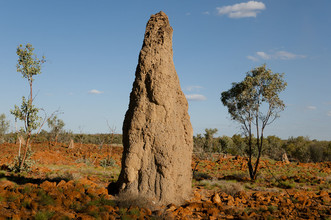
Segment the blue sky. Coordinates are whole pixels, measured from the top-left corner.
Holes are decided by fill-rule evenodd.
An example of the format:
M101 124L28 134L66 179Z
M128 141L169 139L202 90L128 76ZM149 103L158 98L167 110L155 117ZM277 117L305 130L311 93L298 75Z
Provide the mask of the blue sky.
M218 136L240 133L239 125L231 121L226 109L220 101L220 93L231 88L231 83L242 81L247 71L264 63L274 72L284 73L288 86L281 96L287 106L281 117L266 129L266 135L276 135L285 139L291 136L307 136L312 139L331 140L331 13L331 0L260 0L256 1L228 0L185 0L149 1L64 0L50 1L0 0L0 74L1 78L0 97L0 113L5 113L10 120L14 130L14 119L9 112L15 104L20 105L22 95L28 96L28 83L16 71L17 56L16 49L19 44L31 43L39 57L46 56L47 61L43 66L41 75L35 77L34 86L35 104L50 113L60 108L63 113L59 116L66 124L65 129L85 133L102 133L109 132L107 122L116 129L116 133L121 133L123 119L127 109L139 52L141 48L146 24L150 16L162 10L169 16L170 23L174 30L173 39L174 61L183 92L187 95L191 120L195 134L204 132L204 128L218 128Z

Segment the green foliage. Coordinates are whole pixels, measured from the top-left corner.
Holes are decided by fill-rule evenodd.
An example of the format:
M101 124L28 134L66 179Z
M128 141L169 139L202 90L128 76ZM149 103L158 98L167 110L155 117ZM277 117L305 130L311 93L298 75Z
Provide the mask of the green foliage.
M27 185L25 186L23 186L25 187L21 190L22 194L27 194L31 193L33 189L32 188L31 186Z
M10 122L6 120L6 115L4 114L0 114L0 144L4 142L5 140L4 138L6 133L7 133L8 130L10 125Z
M20 108L15 105L15 109L10 111L15 117L15 118L20 120L25 123L25 131L30 132L35 129L39 126L39 122L38 122L40 118L37 116L39 109L33 106L32 101L33 103L32 88L33 76L41 74L41 64L45 62L45 58L43 56L42 60L39 60L34 53L33 54L34 49L31 44L27 44L24 48L21 44L18 48L16 52L18 56L17 72L21 73L23 78L25 78L28 80L30 87L30 97L27 101L23 95L22 103Z
M53 198L51 196L47 195L45 191L41 189L40 189L37 194L39 198L39 203L42 205L53 205L55 203Z
M102 196L98 198L89 202L88 203L87 205L89 206L94 205L92 206L96 206L98 207L107 205L115 207L116 206L116 202L113 200L106 199L104 195L100 195Z
M41 64L45 62L45 58L43 55L42 60L38 59L34 53L33 54L34 49L31 44L26 44L25 48L21 45L19 45L16 52L19 57L17 66L17 72L21 72L22 73L22 77L28 79L29 83L33 81L33 76L40 74L41 74Z
M320 145L316 143L312 143L309 145L309 149L310 159L314 162L319 162L323 161L323 154L324 156L326 152L324 152L325 150L322 145Z
M285 151L283 148L283 142L279 137L273 136L268 136L265 140L264 142L263 155L267 156L271 159L280 161L282 158L283 153L285 153Z
M216 151L218 150L216 144L217 144L214 140L214 136L217 132L219 130L215 128L213 129L207 129L206 127L205 131L205 135L204 133L205 138L204 149L209 152Z
M122 135L120 134L114 134L113 137L109 134L71 134L74 140L74 142L78 143L91 144L98 144L102 143L107 144L122 144ZM62 134L61 134L59 138L60 138Z
M266 65L262 65L262 66L255 68L246 74L245 79L241 82L232 84L232 89L221 93L221 100L223 105L227 107L232 120L239 122L248 140L248 152L249 157L248 166L251 179L255 180L257 173L259 162L263 147L263 135L265 127L279 117L278 113L283 110L284 110L285 106L283 102L279 97L279 93L283 91L286 88L287 84L283 79L283 74L276 73L274 75L270 69L266 69ZM257 162L252 166L252 157L254 153L254 145L257 150ZM254 141L253 136L256 136L256 142Z
M14 110L9 111L15 116L15 119L18 119L24 122L24 128L25 132L29 132L28 133L38 128L40 124L40 117L38 117L38 115L39 109L32 105L32 101L29 100L29 102L23 95L22 100L21 108L16 105L15 104Z
M50 219L54 216L55 212L46 210L44 211L38 211L34 217L34 220L46 220Z
M293 159L297 160L301 162L314 162L331 161L331 142L325 141L321 141L311 140L307 137L300 136L296 138L292 137L291 137L286 141L285 141L283 145L283 149L287 152L290 158Z
M48 126L51 130L50 132L52 136L55 140L57 143L58 137L58 136L63 130L64 125L65 127L65 122L64 124L63 120L57 118L57 116L53 116L53 117L47 119Z
M203 149L204 144L205 140L204 136L203 138L201 134L197 134L197 135L193 137L194 147L194 152L197 152L201 150L199 149Z
M100 161L99 163L101 167L105 168L110 167L112 167L116 165L116 161L112 158L111 157L107 157L101 160Z
M285 105L278 95L280 92L284 90L287 84L283 79L284 74L272 73L271 69L266 69L266 65L258 67L247 73L245 79L241 82L233 84L231 89L222 93L221 98L223 104L227 107L232 119L240 123L243 127L244 131L248 134L250 130L252 121L261 120L264 126L269 122L269 118L272 121L278 117L278 113L284 109ZM261 110L267 110L265 114ZM266 107L262 104L268 105Z
M139 217L141 215L140 210L139 208L131 208L129 211L129 215L131 215L135 217Z
M287 140L283 140L278 137L274 136L267 136L264 140L262 155L266 156L271 159L278 161L282 160L283 153L287 154L290 160L294 161L307 162L316 162L331 161L331 141L325 141L309 140L309 138L300 136L296 138L291 137ZM232 137L224 136L216 138L213 137L213 142L218 149L214 148L211 152L206 148L202 148L205 146L206 140L201 134L197 134L197 135L193 137L194 143L194 150L195 154L201 154L201 150L205 154L213 152L235 155L246 156L248 153L248 143L247 138L242 136L238 134L233 135ZM258 151L255 147L252 151L252 155L256 157L258 155ZM252 143L256 144L256 138L252 137Z
M271 213L273 213L277 211L279 209L277 208L279 207L275 206L270 205L269 207L268 205L268 211Z
M216 137L215 139L214 136L217 132L219 130L215 128L213 129L205 129L204 137L200 134L196 134L198 135L193 137L194 143L194 152L205 153L219 152L220 153L222 151L220 142L219 141Z
M99 145L110 144L121 145L122 143L122 135L120 134L115 134L113 135L113 139L111 142L111 135L109 134L75 134L71 131L63 131L59 133L58 138L58 142L61 143L69 143L72 138L77 144L79 141L79 137L82 137L82 143L85 144L94 144ZM32 134L31 136L35 143L36 142L40 143L44 142L47 142L51 136L51 133L47 132L47 131L43 129L38 133L40 134ZM15 143L15 142L17 138L17 134L12 132L4 135L5 140L6 140L10 143ZM25 135L23 134L23 136L27 136Z
M89 158L80 158L76 160L75 163L84 163L88 166L92 166L93 164L93 160Z
M13 164L9 166L9 169L14 172L30 172L32 167L35 163L35 161L31 159L31 158L33 154L32 150L29 147L27 150L26 159L24 161L22 166L21 166L23 158L23 157L19 155L14 158Z
M232 154L233 155L241 155L241 156L245 155L245 153L247 149L247 145L245 139L240 136L242 135L236 134L232 136L232 141L234 145L235 146L230 149L229 149L228 153Z
M281 182L278 184L278 187L282 188L289 189L295 188L295 184L294 181L290 180L286 180Z
M226 136L223 136L219 138L219 142L221 146L221 151L225 153L230 153L230 151L234 148L235 148L234 142L233 142L231 138Z
M31 209L31 202L28 200L23 200L22 204L21 202L22 207L26 208L27 209Z
M7 202L15 202L15 200L16 200L20 197L17 195L10 194L7 198Z

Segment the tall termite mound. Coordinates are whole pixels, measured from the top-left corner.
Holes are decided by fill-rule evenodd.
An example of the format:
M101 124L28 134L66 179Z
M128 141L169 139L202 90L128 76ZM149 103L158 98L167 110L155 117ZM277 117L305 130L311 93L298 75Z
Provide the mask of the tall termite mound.
M166 15L163 11L151 16L147 24L142 48L140 53L128 109L126 113L123 125L123 142L124 148L122 160L122 169L117 184L119 192L146 199L160 205L172 203L178 204L190 197L192 180L191 161L193 146L193 131L188 113L188 103L181 89L179 79L175 69L173 61L172 38L173 30Z

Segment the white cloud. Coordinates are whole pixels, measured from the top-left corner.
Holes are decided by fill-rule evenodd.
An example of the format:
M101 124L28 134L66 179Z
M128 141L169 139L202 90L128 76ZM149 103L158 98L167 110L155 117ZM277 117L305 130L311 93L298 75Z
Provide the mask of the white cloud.
M255 1L250 1L246 3L241 3L227 6L219 7L216 8L218 12L219 15L228 15L228 17L233 18L255 17L257 16L257 12L258 13L262 10L266 9L266 7L264 3Z
M276 52L274 56L275 56L276 59L288 60L293 59L302 58L306 58L306 56L302 55L298 55L285 51L279 51L277 52Z
M191 94L189 95L185 95L187 99L187 100L192 101L203 101L207 99L206 97L200 94Z
M307 106L306 109L309 110L316 110L318 108L315 106Z
M87 92L90 94L102 94L103 92L95 89L93 89Z
M278 51L269 54L265 52L259 51L258 53L257 51L255 56L250 56L252 55L247 56L247 58L253 61L259 61L260 59L264 60L275 59L285 60L298 59L302 59L307 57L304 55L300 55L285 51Z
M192 14L189 12L188 12L184 15L189 16Z
M192 91L198 91L204 87L201 86L188 86L184 89L191 92Z
M259 58L252 56L247 56L247 59L249 59L255 62L260 60L259 59Z
M210 15L210 12L209 11L205 11L201 13L204 15Z
M263 59L267 60L271 58L272 57L264 52L256 52L257 56L258 56Z
M327 113L328 114L326 115L331 117L331 111L328 111Z

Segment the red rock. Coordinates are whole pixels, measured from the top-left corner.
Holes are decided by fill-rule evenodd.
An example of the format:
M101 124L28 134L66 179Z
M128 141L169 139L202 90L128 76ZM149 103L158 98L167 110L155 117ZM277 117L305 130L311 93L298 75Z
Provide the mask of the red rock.
M190 203L187 207L192 211L200 211L202 208L202 203L201 203L193 202L195 203Z
M214 195L212 197L212 202L217 204L220 203L221 203L221 201L220 197L218 193L214 193Z
M31 204L31 209L36 211L37 209L38 211L38 203L34 201L32 201Z
M329 196L329 193L327 191L322 190L322 192L321 190L319 194L321 197L328 196Z
M63 188L65 186L66 182L67 181L61 180L57 185L58 188Z
M253 212L249 214L249 218L254 219L252 218L257 217L257 214L255 212Z
M249 219L249 217L247 213L245 212L243 212L240 217L240 219L247 220Z
M174 204L170 204L169 206L168 204L168 209L165 211L169 212L172 212L176 210L177 209L175 205Z
M77 191L72 191L71 193L66 195L66 197L67 199L72 201L76 200L78 201L82 201L82 196L83 198L82 194Z
M106 188L102 188L98 187L99 188L94 188L94 193L98 195L98 196L103 195L108 195L108 192Z
M193 214L191 210L188 208L183 208L185 209L181 210L179 214L182 216L180 217L187 217L192 215Z
M214 216L214 217L218 215L219 214L219 210L216 208L211 208L207 209L207 214L210 216Z
M6 180L1 180L0 183L0 187L4 189L5 190L12 190L15 186L16 184L13 182Z
M100 213L100 217L102 220L106 220L111 219L109 217L109 213L105 212L101 212L103 213Z
M18 214L14 214L12 217L12 220L20 220L21 219L19 215Z
M149 209L147 208L145 209L146 213L147 216L151 216L152 215L152 211Z

